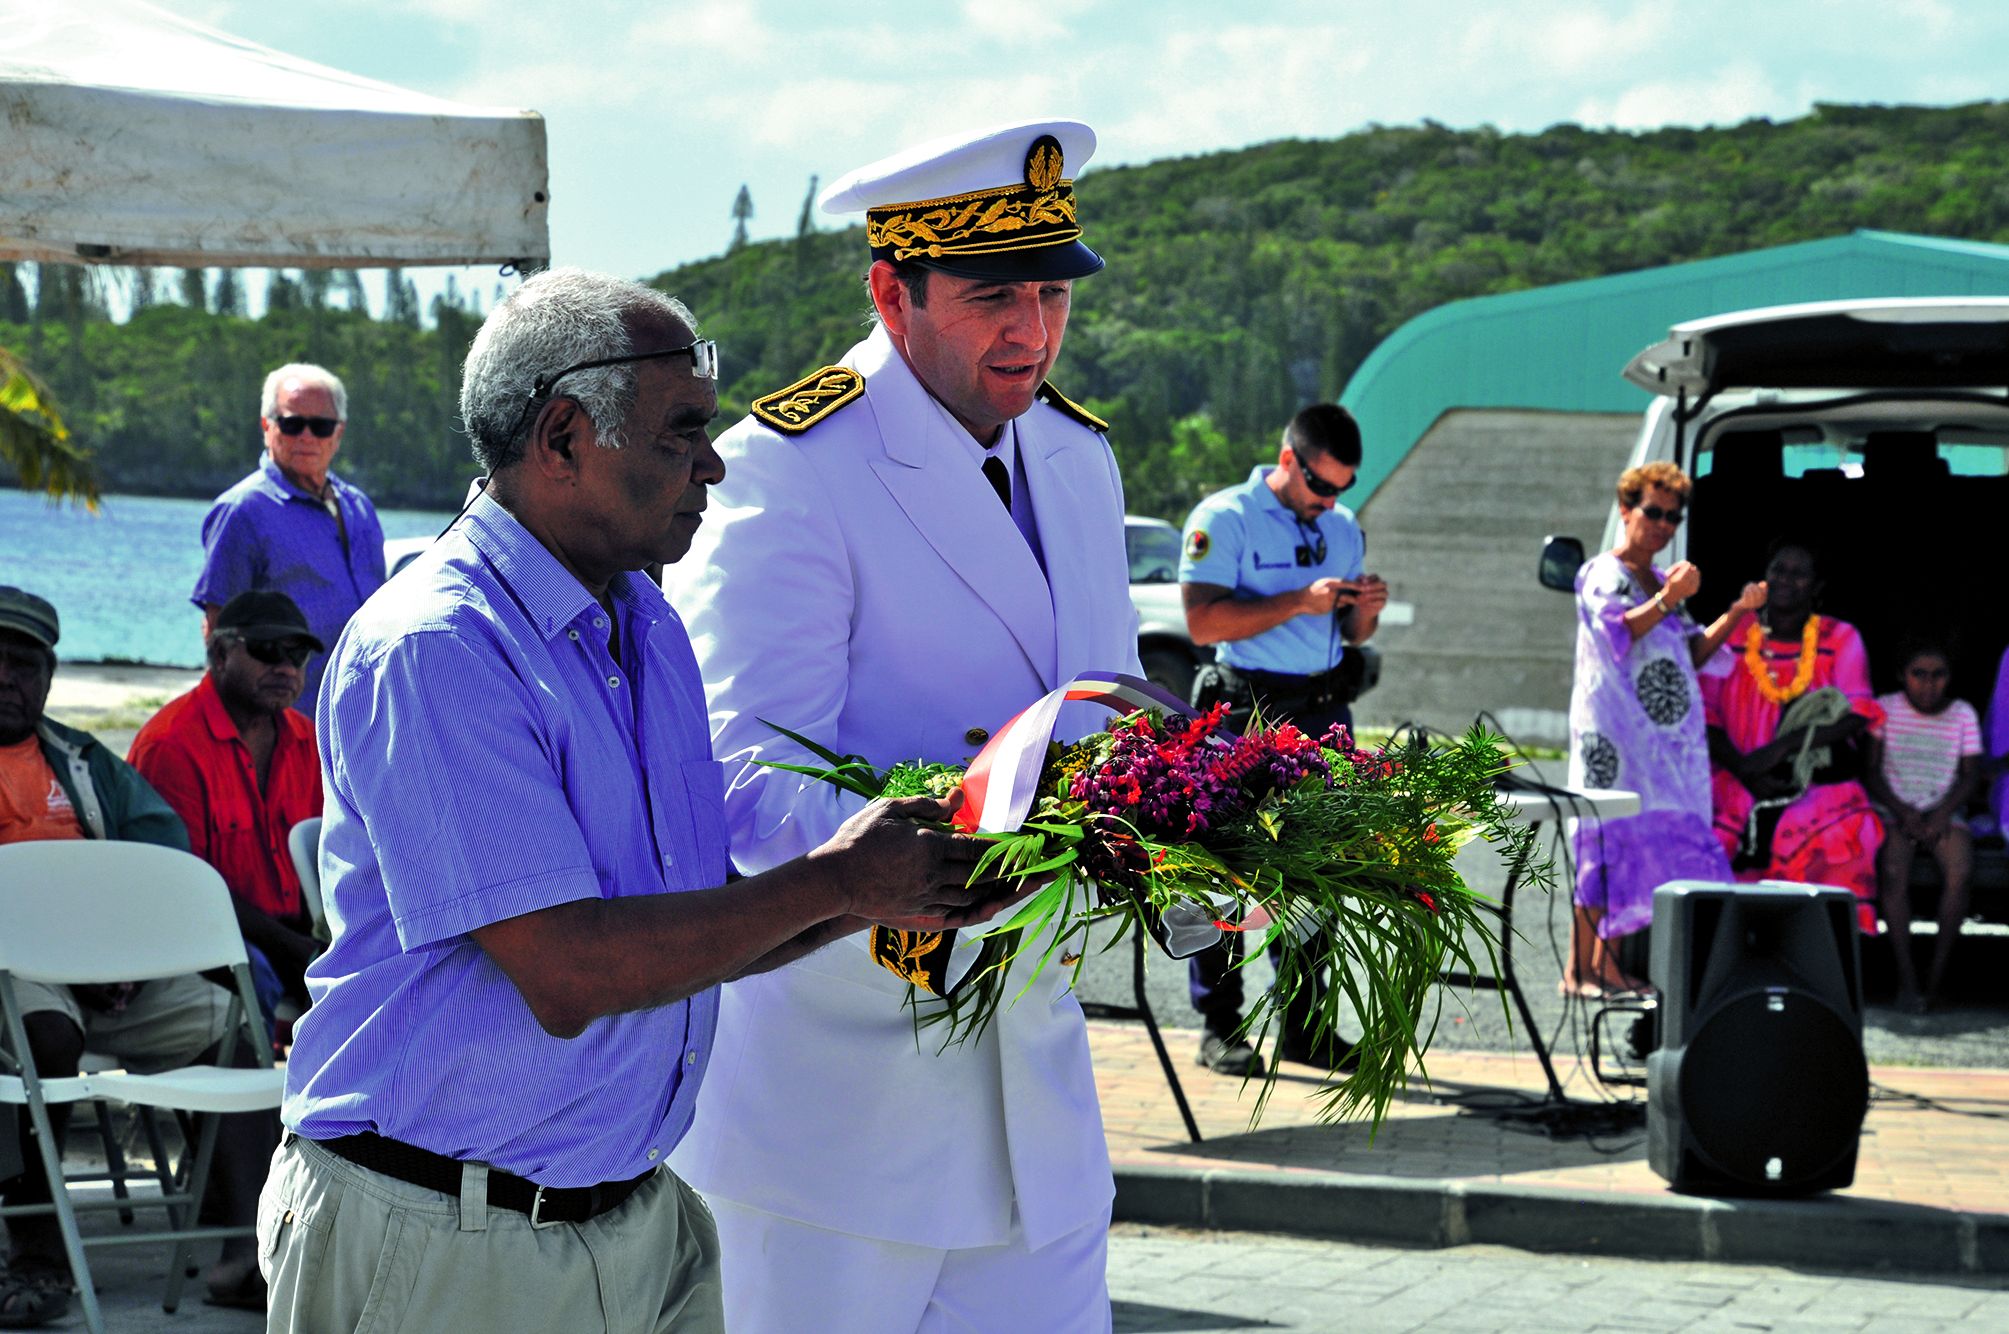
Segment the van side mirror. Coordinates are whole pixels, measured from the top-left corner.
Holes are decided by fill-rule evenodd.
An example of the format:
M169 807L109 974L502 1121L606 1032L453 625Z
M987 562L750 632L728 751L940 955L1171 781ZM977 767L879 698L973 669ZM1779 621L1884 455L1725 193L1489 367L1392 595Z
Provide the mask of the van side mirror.
M1545 539L1538 566L1538 579L1543 587L1562 592L1574 592L1575 578L1586 557L1583 544L1575 537L1551 535Z

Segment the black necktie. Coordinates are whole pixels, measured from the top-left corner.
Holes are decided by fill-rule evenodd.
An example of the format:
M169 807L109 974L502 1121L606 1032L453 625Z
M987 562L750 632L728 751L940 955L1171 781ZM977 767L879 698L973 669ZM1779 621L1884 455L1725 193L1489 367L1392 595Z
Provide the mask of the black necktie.
M1011 483L1006 469L1000 458L993 454L985 457L982 470L1008 512L1011 508Z

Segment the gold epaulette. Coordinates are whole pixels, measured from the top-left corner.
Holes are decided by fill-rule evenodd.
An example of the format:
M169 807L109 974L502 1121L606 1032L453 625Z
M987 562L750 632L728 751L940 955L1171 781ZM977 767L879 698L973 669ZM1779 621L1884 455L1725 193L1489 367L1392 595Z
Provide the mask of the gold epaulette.
M861 395L865 386L862 376L843 366L829 366L818 370L782 390L753 400L749 407L752 415L780 432L794 434L806 431Z
M872 956L881 965L928 994L943 995L946 986L948 961L954 945L955 931L910 931L875 925L871 931L870 944Z
M1044 402L1091 429L1100 433L1107 433L1109 426L1107 422L1066 397L1048 381L1043 382L1036 396L1038 400Z

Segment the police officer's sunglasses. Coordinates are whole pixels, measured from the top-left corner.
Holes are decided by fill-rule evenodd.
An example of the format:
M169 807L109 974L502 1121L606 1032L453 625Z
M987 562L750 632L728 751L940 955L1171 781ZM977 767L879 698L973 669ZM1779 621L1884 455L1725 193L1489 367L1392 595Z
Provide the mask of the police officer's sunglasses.
M1335 484L1321 477L1293 449L1293 456L1297 461L1307 487L1316 496L1329 499L1337 496L1352 488L1358 479L1358 471L1344 484Z
M587 361L570 366L553 374L536 378L517 418L504 439L513 442L536 404L550 394L558 381L575 373L587 370L677 356L689 356L692 368L692 375L696 378L716 380L718 375L718 353L714 340L697 340L692 343L677 347Z

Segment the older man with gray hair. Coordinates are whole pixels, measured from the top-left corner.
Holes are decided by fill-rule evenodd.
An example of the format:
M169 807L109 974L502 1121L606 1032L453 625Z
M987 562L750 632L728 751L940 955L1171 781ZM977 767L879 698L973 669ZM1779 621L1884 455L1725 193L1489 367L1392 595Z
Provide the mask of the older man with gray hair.
M720 1330L717 1232L704 1204L664 1163L687 1129L711 1058L721 982L778 966L871 923L931 931L989 918L1001 905L996 883L968 884L985 843L932 826L955 807L923 798L871 804L808 854L729 884L723 771L711 754L704 692L682 623L641 568L684 556L724 467L709 438L717 407L714 351L683 306L646 287L570 269L533 277L489 316L466 358L461 412L490 483L443 538L358 614L333 656L318 726L326 799L321 861L335 938L307 976L315 1004L297 1027L282 1116L288 1128L258 1213L274 1329Z
M331 646L362 603L386 580L383 533L372 501L360 490L329 471L346 429L347 393L340 379L321 366L297 362L274 369L264 380L259 418L266 450L257 468L217 498L202 524L205 559L190 599L204 611L206 635L224 603L245 590L267 590L285 593L303 610L316 637ZM318 656L307 664L303 709L314 712L326 658Z

